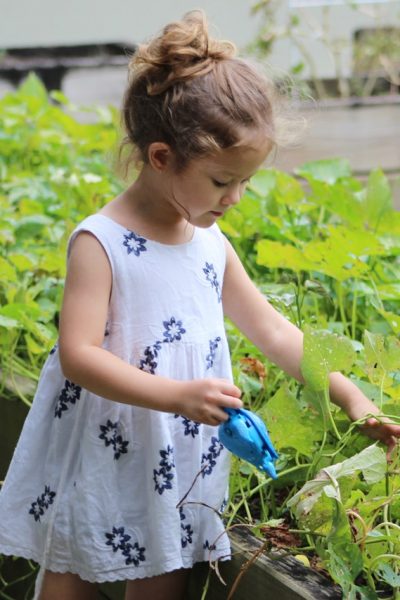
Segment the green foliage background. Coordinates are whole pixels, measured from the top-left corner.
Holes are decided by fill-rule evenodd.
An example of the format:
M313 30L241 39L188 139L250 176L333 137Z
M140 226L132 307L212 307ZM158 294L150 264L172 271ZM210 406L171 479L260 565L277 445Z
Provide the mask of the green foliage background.
M383 450L361 435L356 424L351 424L341 411L329 403L326 378L331 370L342 370L397 423L400 419L400 316L400 214L393 209L389 184L380 169L372 171L365 185L353 177L346 159L335 159L304 164L294 176L271 169L260 171L252 180L242 201L228 212L220 226L230 238L250 275L272 304L305 332L303 371L308 385L302 387L264 359L231 323L227 322L236 383L243 389L246 405L264 417L280 456L277 465L279 476L275 482L238 459L233 461L230 503L226 514L227 524L247 523L258 536L263 525L270 531L287 524L300 533L302 548L292 551L316 554L333 579L342 587L345 598L378 598L381 591L398 598L400 583L400 483L398 451L388 465ZM81 125L73 116L74 108L59 91L50 98L38 80L32 76L15 92L0 99L0 358L2 403L16 395L29 406L42 364L57 338L57 323L65 273L65 258L68 236L77 223L119 193L123 186L112 167L118 140L118 112L112 108L90 108L94 123ZM9 587L3 582L3 598Z

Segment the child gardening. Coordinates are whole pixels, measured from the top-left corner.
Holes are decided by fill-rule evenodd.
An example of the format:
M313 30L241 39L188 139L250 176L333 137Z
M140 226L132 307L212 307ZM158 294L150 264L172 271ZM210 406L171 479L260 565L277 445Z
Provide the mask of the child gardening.
M238 203L249 179L265 161L276 141L276 123L271 86L250 64L235 57L233 44L209 39L204 15L197 11L165 27L160 35L138 49L130 64L131 74L122 114L128 143L142 165L135 183L96 214L87 218L75 229L69 244L68 265L58 347L50 353L0 497L1 552L35 560L42 565L35 596L41 600L88 600L96 597L95 582L127 580L126 599L178 600L184 598L187 575L195 562L229 557L229 542L219 515L227 494L229 454L219 441L217 426L229 417L223 408L241 408L240 391L233 383L223 318L225 313L270 360L301 381L302 333L274 310L251 282L229 242L222 236L216 221L232 206ZM378 412L376 407L346 378L337 373L331 375L331 397L353 420ZM400 428L369 417L364 427L366 433L392 447ZM177 507L190 489L184 505Z

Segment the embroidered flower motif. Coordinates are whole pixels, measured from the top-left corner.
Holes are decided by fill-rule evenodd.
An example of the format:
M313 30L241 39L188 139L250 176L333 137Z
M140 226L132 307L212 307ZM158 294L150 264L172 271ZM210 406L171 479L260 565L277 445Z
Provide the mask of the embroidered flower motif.
M170 471L175 467L174 460L174 452L173 447L168 445L166 450L160 450L161 461L159 462L160 470L153 469L153 478L155 485L155 489L160 495L167 489L172 489L172 481L175 475Z
M166 450L162 450L160 451L160 455L162 459L159 464L168 471L175 467L174 460L174 456L173 449L172 447L168 445Z
M166 489L172 489L172 484L171 482L174 476L172 473L168 472L168 469L162 468L158 471L153 469L153 479L155 483L155 490L159 492L160 496Z
M184 513L182 508L180 506L179 511L180 511L181 527L181 545L184 549L187 545L192 543L193 530L190 524L185 524L182 522L186 520L186 516Z
M221 337L217 336L214 340L209 340L209 344L210 352L206 357L207 365L206 369L212 368L214 362L216 351L218 347L219 342L221 341Z
M51 491L50 486L45 485L44 491L41 496L37 497L36 501L32 503L29 512L30 515L31 513L34 517L35 521L40 521L40 518L53 502L57 492Z
M196 422L192 420L177 414L174 414L175 418L181 418L184 425L185 426L184 433L185 436L191 435L193 438L198 434L199 434L200 423Z
M211 552L215 550L217 545L213 544L210 545L209 541L206 539L203 545L203 549L205 550L207 549Z
M145 548L143 547L139 547L139 544L137 542L132 545L130 544L126 545L122 553L126 558L126 562L125 560L126 565L133 564L138 567L140 562L145 560L145 554L144 556Z
M127 447L130 441L124 441L120 433L120 424L117 422L113 423L112 421L108 420L106 425L100 425L101 434L97 437L104 440L105 446L107 447L111 445L114 451L114 459L119 459L121 455L128 452Z
M114 444L114 459L119 459L121 455L127 453L127 447L129 443L129 441L124 441L120 435L116 437Z
M134 253L135 256L139 256L143 252L148 250L145 245L147 241L145 238L141 237L134 233L135 232L130 231L129 234L124 234L124 240L123 244L127 249L128 254Z
M209 450L213 457L218 457L224 448L223 444L221 442L218 437L213 436L211 439L212 444L209 448Z
M220 441L217 437L213 436L211 439L211 444L208 449L208 454L202 453L201 469L203 479L207 475L211 474L216 464L216 460L221 453L224 448L223 444Z
M49 354L50 355L51 355L55 353L58 348L58 340L50 351Z
M160 351L162 342L156 340L155 344L146 347L144 351L144 359L141 359L139 365L139 369L152 374L155 374L155 370L158 364L156 360L155 360L158 356L158 352Z
M187 332L182 326L182 321L177 321L174 316L168 321L164 321L163 324L165 328L164 334L164 342L172 342L175 340L180 340L182 335Z
M210 263L206 262L203 271L205 274L207 279L215 290L217 294L218 300L218 302L221 302L222 298L220 283L219 283L217 274L214 267L212 263Z
M192 543L192 539L193 531L190 524L185 525L181 523L181 542L182 548L185 548L188 544Z
M201 463L201 470L203 479L206 476L211 474L215 465L216 465L216 461L214 459L211 454L207 454L207 455L203 453Z
M64 388L62 390L56 404L55 411L55 417L61 418L63 412L68 410L70 404L75 404L78 399L79 401L82 388L68 380L65 380Z
M124 527L117 528L113 526L112 533L105 533L107 540L106 545L111 545L114 552L120 549L122 550L125 549L127 542L132 537L125 533Z
M133 564L139 567L139 563L145 561L145 548L139 546L138 542L130 543L131 536L125 533L125 527L113 527L112 532L104 534L107 539L106 545L112 546L113 552L121 551L122 555L126 558L125 563L126 565Z
M35 521L40 521L40 518L44 513L43 507L40 501L40 498L38 498L37 501L32 503L30 511L28 512L34 516Z

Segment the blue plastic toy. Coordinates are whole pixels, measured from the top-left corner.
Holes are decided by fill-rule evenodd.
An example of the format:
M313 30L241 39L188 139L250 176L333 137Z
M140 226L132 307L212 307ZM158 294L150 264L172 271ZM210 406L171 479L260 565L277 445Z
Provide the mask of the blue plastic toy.
M229 451L252 464L262 471L267 472L273 479L277 478L274 462L279 457L269 437L268 432L264 423L257 415L246 409L237 409L223 408L231 417L219 426L219 437L221 442Z

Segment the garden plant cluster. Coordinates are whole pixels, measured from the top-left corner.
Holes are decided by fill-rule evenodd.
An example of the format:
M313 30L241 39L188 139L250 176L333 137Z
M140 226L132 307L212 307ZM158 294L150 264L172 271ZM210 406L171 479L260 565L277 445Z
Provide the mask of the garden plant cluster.
M306 384L302 386L265 360L259 351L227 321L236 384L243 390L245 405L263 418L280 456L277 463L278 479L274 481L238 459L233 460L230 501L225 515L227 528L246 525L272 549L278 532L291 533L284 550L324 570L342 588L344 599L400 598L400 464L398 448L387 463L384 448L362 435L358 423L351 423L340 409L329 403L327 374L338 369L346 374L395 422L400 423L400 214L393 209L390 187L382 171L374 170L364 184L353 177L346 159L334 159L306 164L294 176L271 169L262 170L253 177L241 202L227 213L219 225L232 242L251 277L273 305L305 332L303 371ZM124 186L112 165L119 137L118 113L114 108L90 107L94 122L82 124L74 116L74 108L59 91L49 96L39 80L31 75L17 91L0 100L0 356L2 404L17 396L29 406L33 395L22 382L31 381L33 388L46 357L56 341L58 314L63 288L67 239L76 224L119 193ZM11 598L11 588L0 574L0 598Z

